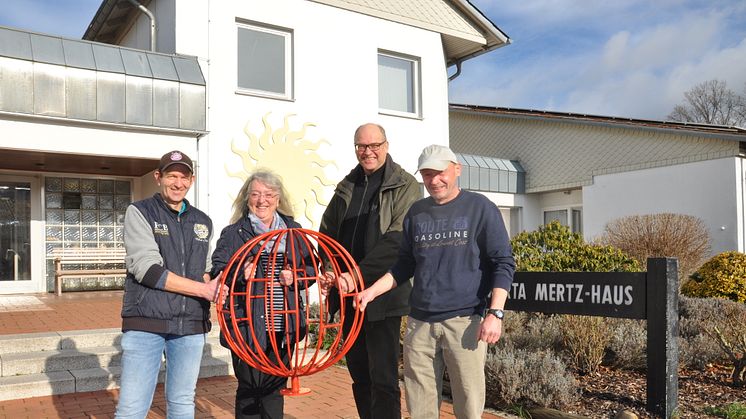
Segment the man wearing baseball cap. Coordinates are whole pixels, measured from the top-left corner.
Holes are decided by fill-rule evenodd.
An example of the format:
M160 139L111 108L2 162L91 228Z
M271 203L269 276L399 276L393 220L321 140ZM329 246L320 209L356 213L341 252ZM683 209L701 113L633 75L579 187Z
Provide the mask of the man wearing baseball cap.
M211 267L209 242L213 232L212 222L207 215L189 203L185 197L195 180L192 160L182 152L175 150L163 155L153 176L160 190L151 197L131 204L126 211L124 225L125 262L127 268L122 313L122 364L121 387L116 417L145 418L150 408L164 352L166 356L166 395L168 417L194 418L194 396L206 335L210 329L210 305L218 295L219 279L211 280L208 273Z
M442 388L443 370L447 368L452 388L454 413L459 418L480 419L485 401L484 368L487 344L497 342L501 335L503 312L515 267L508 235L498 208L483 195L459 189L457 181L462 169L455 154L446 146L432 145L425 148L419 157L418 168L430 196L413 204L403 223L403 238L398 260L395 265L374 284L357 295L356 304L361 311L378 296L396 287L414 275L410 303L411 307L404 343L404 374L407 405L412 419L438 418L441 396L437 391ZM345 292L351 285L340 280L339 285Z

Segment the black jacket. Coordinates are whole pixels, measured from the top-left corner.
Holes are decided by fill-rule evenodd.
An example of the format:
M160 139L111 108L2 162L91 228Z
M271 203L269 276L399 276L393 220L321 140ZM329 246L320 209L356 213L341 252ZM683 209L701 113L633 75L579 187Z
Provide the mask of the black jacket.
M180 214L173 211L157 192L153 197L133 203L127 209L124 227L124 240L126 251L127 276L125 282L122 313L122 331L134 330L181 335L205 333L210 330L210 302L204 299L170 292L156 287L158 283L162 284L168 271L202 283L204 274L208 271L209 242L212 235L212 222L206 214L191 205L185 200L185 210Z
M370 286L388 270L396 262L402 237L402 223L411 205L422 197L422 190L415 178L396 163L387 154L382 182L377 198L369 210L368 223L365 238L365 256L358 263L366 287ZM355 183L364 174L359 164L339 184L323 215L319 231L335 240L340 237L340 229L348 209ZM411 283L407 282L402 284L395 289L380 296L368 305L365 318L370 321L381 320L388 316L400 316L408 314ZM329 298L330 304L338 300L336 288L332 288ZM336 307L330 307L331 315Z
M212 256L212 266L211 277L215 277L225 269L233 255L246 243L258 235L254 230L248 218L244 217L239 221L224 228L221 233ZM285 294L287 309L293 310L300 305L300 320L299 335L290 332L290 344L304 338L306 331L304 293L300 291L311 285L313 281L304 282L298 281L298 289L290 286ZM267 341L265 313L264 304L252 304L252 312L253 326L258 343L263 347ZM239 281L233 288L233 292L246 292L246 282L243 272L243 267L236 264L229 272L225 272L226 284L230 289L234 276ZM296 254L301 256L295 263L296 267L304 266L308 277L316 275L317 270L308 262L309 250L304 248L304 243L295 242ZM236 319L247 318L246 299L239 294L226 300L226 306L233 302ZM253 348L253 342L247 321L239 321L238 324L245 341ZM264 295L264 283L256 281L252 283L251 295ZM297 317L290 314L287 318L287 330L294 331L296 327ZM288 228L301 228L301 225L289 217L281 215ZM259 249L255 246L244 260L251 262ZM221 345L228 347L224 334L225 330L221 330ZM262 276L261 265L257 266ZM286 246L290 246L289 238ZM227 313L225 320L229 320Z

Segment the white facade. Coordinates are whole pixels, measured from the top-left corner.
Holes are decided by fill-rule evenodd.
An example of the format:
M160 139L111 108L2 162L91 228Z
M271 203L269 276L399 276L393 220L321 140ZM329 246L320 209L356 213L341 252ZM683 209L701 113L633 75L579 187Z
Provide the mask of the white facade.
M30 240L31 280L0 282L0 294L50 290L50 248L68 245L66 220L58 221L77 210L81 218L70 232L72 246L94 246L105 229L109 245L119 245L121 207L111 210L115 218L111 227L99 225L100 219L83 223L81 203L63 204L51 200L71 198L63 193L67 182L125 186L127 200L140 200L155 192L151 169L163 153L177 148L195 159L197 182L187 198L212 217L217 234L229 221L234 196L246 177L259 167L269 168L281 175L294 203L296 219L306 228L316 228L337 182L357 164L353 146L354 129L365 122L375 122L386 128L391 156L407 170L414 173L419 152L428 144L448 144L447 65L492 50L510 41L466 1L440 0L436 6L428 2L404 3L388 0L369 7L345 1L262 0L237 1L151 0L146 7L156 16L156 53L179 55L172 58L176 73L156 76L158 55L126 51L129 61L113 73L98 61L87 68L53 56L58 114L52 115L18 95L12 98L32 110L0 109L0 149L29 160L25 165L0 165L0 188L30 190L30 197L14 198L16 207L27 201L31 211ZM265 94L240 87L240 32L248 27L259 33L279 34L286 42L285 64L290 88L283 95ZM85 38L139 50L151 49L150 19L124 3L104 0ZM380 84L390 83L382 72L381 56L389 55L411 67L405 70L411 111L379 110ZM28 59L23 50L7 52L0 47L0 60L7 65L22 63L29 97L41 87L31 83L39 69L50 67L45 57ZM82 119L69 113L75 94L86 99L90 118ZM122 119L100 120L97 111L119 99ZM63 157L66 163L56 170L35 161ZM118 174L107 175L108 165L134 164ZM73 191L88 202L102 200L93 192ZM110 98L105 91L116 81L119 96ZM161 97L172 99L179 108L166 108ZM155 118L165 111L170 120L165 124ZM129 117L145 117L145 126L131 121ZM76 90L81 82L94 96ZM203 77L195 73L195 57ZM43 40L58 45L60 38ZM188 60L194 67L178 67ZM0 35L17 39L13 32ZM73 80L70 75L85 76Z
M744 212L743 207L744 171L743 158L728 158L607 175L595 176L593 184L583 188L584 232L586 239L591 239L602 233L606 223L617 218L634 215L662 213L673 213L691 215L703 220L711 236L713 254L731 250L744 251Z
M492 199L500 206L513 208L512 214L520 213L520 221L511 220L512 225L520 225L522 230L532 231L556 217L575 231L582 232L586 241L591 242L602 234L607 223L625 216L667 213L692 215L703 220L710 234L712 255L729 250L746 251L746 172L742 150L746 148L746 132L743 128L629 119L550 112L460 105L453 105L450 116L450 146L457 152L518 161L525 170L526 193Z
M159 51L169 47L168 37L163 33L173 27L160 16L175 17L175 53L197 56L207 83L207 135L199 140L200 177L197 186L197 205L211 215L217 227L224 227L230 217L232 201L245 176L257 167L268 167L282 176L296 204L296 218L305 227L316 228L336 183L357 164L352 146L354 130L365 122L379 123L386 129L392 157L407 170L414 173L418 156L424 146L431 144L448 144L448 108L447 75L443 46L440 33L310 1L290 0L231 2L219 2L155 0L149 6L162 26L158 31ZM243 24L286 31L292 34L292 92L287 100L240 91L237 81L238 49L238 27ZM399 116L379 111L378 72L378 55L381 51L412 57L419 62L419 116ZM304 130L305 143L287 148L287 139L275 138L260 149L254 149L250 159L244 161L234 149L246 152L251 147L250 134L258 138L269 128L272 132L284 129L286 118L288 131ZM121 41L127 45L139 48L149 47L149 20L141 15Z

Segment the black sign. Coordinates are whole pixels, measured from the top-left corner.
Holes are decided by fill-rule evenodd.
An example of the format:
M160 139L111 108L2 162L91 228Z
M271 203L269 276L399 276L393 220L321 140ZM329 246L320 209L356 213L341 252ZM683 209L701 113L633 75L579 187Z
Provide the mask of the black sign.
M507 310L538 312L553 314L568 314L641 319L646 319L646 272L635 273L621 272L600 273L594 272L516 272L506 306Z

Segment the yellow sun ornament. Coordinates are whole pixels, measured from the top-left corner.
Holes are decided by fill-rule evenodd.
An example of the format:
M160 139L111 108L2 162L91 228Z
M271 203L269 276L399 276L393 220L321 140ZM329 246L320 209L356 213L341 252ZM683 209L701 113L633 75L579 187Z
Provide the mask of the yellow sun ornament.
M317 151L322 144L331 145L325 140L312 141L305 138L307 127L315 127L314 123L304 123L300 130L290 130L289 120L294 114L285 115L283 126L273 132L268 120L270 112L262 118L264 132L258 137L251 133L247 122L243 131L249 141L248 150L242 150L236 144L236 140L231 141L231 151L242 158L243 170L231 172L226 163L226 171L228 175L245 181L257 168L267 168L281 176L285 187L290 195L292 207L298 219L302 214L311 224L312 228L318 228L318 223L313 214L317 205L325 206L327 202L324 196L325 189L332 188L336 185L327 178L323 168L331 164L337 167L333 161L321 158Z

